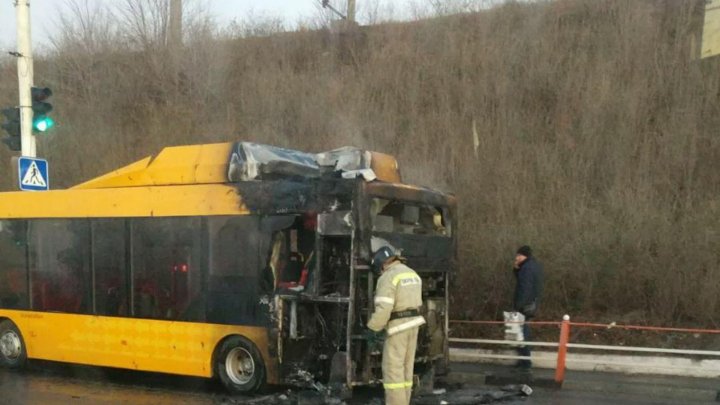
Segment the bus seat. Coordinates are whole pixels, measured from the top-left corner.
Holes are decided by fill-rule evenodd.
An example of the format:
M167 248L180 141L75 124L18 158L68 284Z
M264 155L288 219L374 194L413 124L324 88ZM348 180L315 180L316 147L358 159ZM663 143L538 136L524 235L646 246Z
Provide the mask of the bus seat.
M288 262L284 267L280 276L279 286L282 287L289 282L294 282L296 285L300 280L303 268L303 262L304 262L302 254L295 252L290 252Z

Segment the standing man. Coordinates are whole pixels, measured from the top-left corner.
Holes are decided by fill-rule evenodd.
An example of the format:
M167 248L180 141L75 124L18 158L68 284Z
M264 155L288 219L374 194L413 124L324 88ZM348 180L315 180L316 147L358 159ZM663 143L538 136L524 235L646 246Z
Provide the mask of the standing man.
M387 334L383 348L382 369L386 405L410 405L413 382L413 371L419 327L425 323L425 319L421 316L419 311L422 304L422 281L415 271L405 265L403 260L390 247L381 247L373 256L372 267L375 272L381 274L378 280L374 301L375 309L367 325L369 329L367 337L370 345L385 330Z
M541 264L535 260L532 254L532 250L529 246L525 245L517 249L514 265L514 273L516 281L513 304L513 309L518 312L522 313L527 321L531 320L537 312L542 292L543 276L543 268ZM517 349L519 356L531 357L531 350L530 346L522 346ZM532 361L528 359L518 360L517 366L522 369L529 370L532 365ZM531 341L531 331L529 326L526 322L523 326L524 341Z

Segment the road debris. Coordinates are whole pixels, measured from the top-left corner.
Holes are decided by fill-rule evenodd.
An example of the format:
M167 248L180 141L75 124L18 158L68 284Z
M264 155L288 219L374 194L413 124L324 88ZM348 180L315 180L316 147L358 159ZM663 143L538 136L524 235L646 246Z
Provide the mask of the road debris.
M526 397L532 395L533 389L525 384L511 384L503 387L499 390L467 389L462 389L448 392L444 390L435 390L439 394L421 396L414 399L412 403L415 405L470 405L495 403L517 398Z
M277 393L258 397L250 399L246 398L240 399L236 401L232 400L227 403L238 404L265 405L347 405L340 397L328 393L315 390L289 390L283 393Z

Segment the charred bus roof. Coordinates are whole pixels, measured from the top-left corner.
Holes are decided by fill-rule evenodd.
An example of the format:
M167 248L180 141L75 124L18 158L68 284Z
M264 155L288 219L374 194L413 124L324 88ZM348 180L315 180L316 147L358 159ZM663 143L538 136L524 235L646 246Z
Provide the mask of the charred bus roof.
M400 183L401 179L395 158L385 154L348 147L317 154L245 142L166 147L155 156L149 156L122 168L73 187L73 189L89 189L171 185L206 184L231 183L254 180L307 179L321 178L332 172L339 173L346 179L363 176L368 180L378 179L385 182Z
M148 157L112 172L76 186L72 189L90 189L171 185L238 183L237 187L251 212L267 212L281 210L318 210L306 196L313 195L337 196L352 194L354 187L352 179L379 180L367 182L366 190L369 194L385 198L419 202L437 206L453 205L455 197L432 189L403 184L396 159L390 155L348 147L316 154L245 142L167 147L157 155Z
M39 193L12 192L0 193L0 216L6 218L55 217L117 217L268 214L346 209L359 190L370 196L395 200L403 200L436 206L454 206L454 197L434 190L402 184L397 162L393 156L350 147L314 154L276 147L245 142L225 143L168 147L156 155L147 157L131 164L65 190L55 190Z

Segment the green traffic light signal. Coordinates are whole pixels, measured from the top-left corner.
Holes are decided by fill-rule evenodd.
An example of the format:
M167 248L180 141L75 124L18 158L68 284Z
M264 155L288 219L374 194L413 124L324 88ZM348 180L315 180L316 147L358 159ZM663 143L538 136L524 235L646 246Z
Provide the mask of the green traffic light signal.
M33 122L33 131L40 132L44 132L53 127L54 125L54 120L47 116L41 116L37 117L34 117Z
M44 88L32 87L31 90L33 117L32 124L33 132L45 132L54 126L54 121L47 114L52 111L53 107L47 100L53 94L51 88Z

